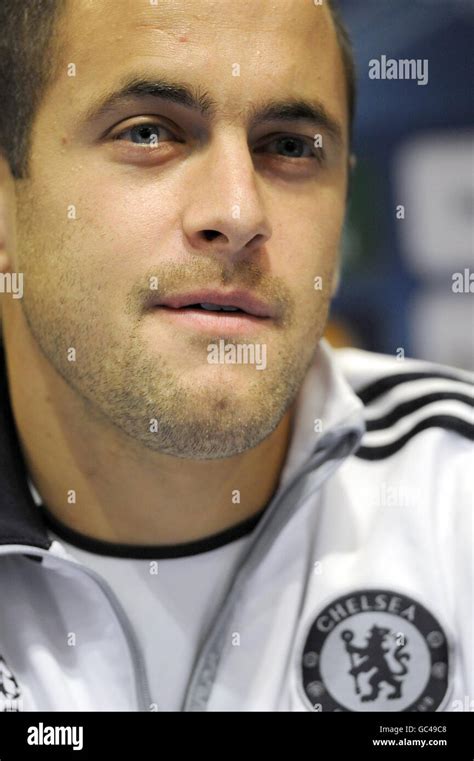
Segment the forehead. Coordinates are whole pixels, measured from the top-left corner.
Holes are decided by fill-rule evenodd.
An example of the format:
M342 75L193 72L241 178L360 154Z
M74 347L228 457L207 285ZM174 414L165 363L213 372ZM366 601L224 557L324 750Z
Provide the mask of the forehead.
M113 88L132 71L144 70L183 81L207 91L221 106L223 112L242 113L246 101L281 95L316 96L337 116L344 119L346 102L344 72L332 18L326 4L317 5L311 0L163 0L70 0L61 27L64 70L67 64L76 64L76 78L60 77L55 88L57 97L70 100L76 108L86 107L97 93Z
M312 0L226 0L99 0L67 0L67 21L70 43L86 50L93 40L83 37L83 33L87 30L113 45L126 44L127 40L124 36L132 35L131 43L139 38L153 45L158 41L171 44L182 41L182 35L189 35L188 42L198 44L200 40L210 42L217 49L227 50L227 44L233 40L248 41L250 46L255 42L275 34L288 41L306 40L314 42L325 38L332 27L332 19L326 3L316 6Z

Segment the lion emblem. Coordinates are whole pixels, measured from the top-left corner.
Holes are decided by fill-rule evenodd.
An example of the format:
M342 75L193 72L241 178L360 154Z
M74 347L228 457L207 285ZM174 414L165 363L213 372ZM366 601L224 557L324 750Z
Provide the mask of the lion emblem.
M403 677L409 672L405 663L411 656L403 651L407 644L407 640L395 647L391 645L386 646L386 642L389 635L393 635L390 629L378 627L374 624L366 636L366 647L359 647L351 643L354 637L353 631L346 630L341 633L341 637L344 641L346 651L349 655L351 664L350 675L354 677L355 690L361 701L366 702L376 700L381 690L381 684L385 683L394 689L387 695L387 699L396 699L402 697L402 687ZM358 680L358 676L362 673L367 673L373 671L368 681L372 691L362 695ZM398 671L394 671L389 664L391 658L401 667Z

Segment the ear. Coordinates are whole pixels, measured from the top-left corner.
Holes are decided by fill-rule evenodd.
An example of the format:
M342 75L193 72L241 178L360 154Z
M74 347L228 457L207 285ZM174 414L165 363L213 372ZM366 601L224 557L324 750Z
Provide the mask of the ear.
M340 285L341 271L341 252L339 251L337 255L337 259L331 285L331 300L336 294ZM346 198L346 204L349 203L352 185L352 176L357 164L357 159L356 155L351 153L348 160L348 178Z
M338 252L337 258L331 284L331 299L333 299L336 294L339 287L340 281L340 272L341 268L340 257L340 253Z
M5 272L11 268L10 256L12 255L13 239L13 225L12 204L14 196L14 181L7 160L0 151L0 273Z
M357 158L355 154L351 153L349 157L348 164L348 180L347 187L346 202L349 203L350 199L352 187L352 179L357 163Z

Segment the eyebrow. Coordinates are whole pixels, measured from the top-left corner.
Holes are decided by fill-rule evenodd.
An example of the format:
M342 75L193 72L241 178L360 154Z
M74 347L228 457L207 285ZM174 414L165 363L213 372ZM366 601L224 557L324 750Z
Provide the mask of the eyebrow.
M168 80L134 77L130 78L116 90L102 95L87 111L82 118L84 123L96 121L130 100L144 99L151 97L177 104L198 113L205 118L212 119L218 113L218 104L207 91L181 83ZM343 129L339 122L329 114L321 101L291 96L283 100L273 100L260 105L252 104L249 109L249 121L252 126L262 122L279 121L277 122L300 121L311 122L314 126L324 129L337 143L343 144Z

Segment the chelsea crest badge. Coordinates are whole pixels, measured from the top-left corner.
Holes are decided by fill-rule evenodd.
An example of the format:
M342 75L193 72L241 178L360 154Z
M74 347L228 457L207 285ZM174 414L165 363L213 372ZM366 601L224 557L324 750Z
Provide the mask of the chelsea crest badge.
M439 710L447 697L449 677L449 647L447 637L438 620L421 604L408 596L387 590L359 590L337 598L320 611L311 625L305 640L300 664L305 702L315 711L354 711L433 712Z

